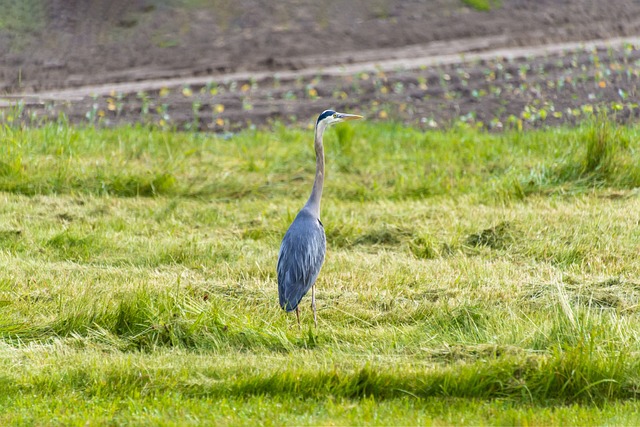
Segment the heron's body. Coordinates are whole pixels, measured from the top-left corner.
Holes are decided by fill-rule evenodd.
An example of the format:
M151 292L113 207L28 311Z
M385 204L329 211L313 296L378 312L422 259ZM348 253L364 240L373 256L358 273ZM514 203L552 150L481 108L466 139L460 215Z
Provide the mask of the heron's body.
M322 137L327 126L341 121L361 119L361 116L340 113L330 110L321 113L316 123L314 147L316 154L316 173L312 191L308 201L296 217L284 236L279 252L277 269L279 300L281 307L289 312L295 310L299 322L299 303L310 288L312 292L312 307L314 315L314 321L317 327L315 299L315 283L325 258L326 246L326 239L324 229L320 219L320 208L324 179L324 150Z
M317 217L307 209L302 209L289 228L284 237L279 253L277 269L280 306L288 312L296 310L302 298L315 283L325 258L326 240L323 225Z

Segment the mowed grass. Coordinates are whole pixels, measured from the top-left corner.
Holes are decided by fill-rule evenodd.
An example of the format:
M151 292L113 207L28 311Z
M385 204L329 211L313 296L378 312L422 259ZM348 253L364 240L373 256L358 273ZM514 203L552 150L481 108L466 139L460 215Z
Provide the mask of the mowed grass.
M314 330L308 298L302 301L302 329L277 306L275 267L280 240L310 191L314 169L311 130L277 127L270 131L248 131L230 137L159 131L142 127L99 130L52 124L39 129L0 129L0 364L1 424L151 424L155 425L356 424L638 424L640 265L639 128L616 126L602 118L576 129L553 129L524 133L487 134L466 129L424 133L395 124L360 123L332 128L325 137L328 173L322 216L328 238L328 255L317 285L319 328Z

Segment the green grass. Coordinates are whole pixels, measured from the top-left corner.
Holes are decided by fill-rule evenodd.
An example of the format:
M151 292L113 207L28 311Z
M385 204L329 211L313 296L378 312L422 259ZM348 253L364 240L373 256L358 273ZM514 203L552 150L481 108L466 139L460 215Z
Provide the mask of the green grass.
M8 31L14 33L26 33L41 29L44 24L45 11L46 5L42 0L23 0L18 2L10 0L0 0L0 7L3 12L0 16L0 31Z
M493 9L501 7L501 0L461 0L463 4L467 6L475 9L481 11L489 11Z
M327 140L327 160L332 168L327 186L330 196L343 201L418 200L431 196L467 195L486 201L516 200L539 192L590 191L595 187L634 188L640 186L639 154L636 143L640 129L620 127L602 119L595 120L575 130L563 129L522 133L488 134L462 128L443 132L425 133L396 124L364 125L355 133L348 128L339 130ZM0 149L0 191L29 195L74 194L107 195L118 197L151 196L224 198L228 199L293 197L304 198L309 190L309 180L315 166L313 150L308 149L309 131L278 127L271 133L248 131L229 140L211 135L164 132L138 127L121 130L78 129L60 123L25 132L21 129L5 127L0 134L4 142Z
M8 53L24 52L35 40L37 35L45 30L47 10L46 2L42 0L23 0L19 1L7 0L0 0L0 37L2 38ZM22 71L20 67L15 67L15 73L14 77L21 83Z
M96 130L50 124L38 129L0 129L0 290L0 423L17 425L50 424L272 425L277 424L637 424L639 375L640 219L638 127L619 127L601 118L578 128L490 134L462 129L424 133L395 124L360 123L330 130L325 139L328 177L322 215L330 250L318 283L319 330L313 330L308 298L302 302L302 331L277 305L275 266L280 239L310 190L314 165L310 131L277 127L271 131L247 131L226 139L215 135L167 132L140 127Z

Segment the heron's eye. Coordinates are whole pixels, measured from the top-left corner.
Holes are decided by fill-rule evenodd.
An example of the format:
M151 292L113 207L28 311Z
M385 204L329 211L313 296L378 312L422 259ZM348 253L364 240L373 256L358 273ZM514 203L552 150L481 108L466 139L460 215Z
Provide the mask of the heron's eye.
M337 118L338 116L337 112L336 114L335 112L333 115L333 118Z

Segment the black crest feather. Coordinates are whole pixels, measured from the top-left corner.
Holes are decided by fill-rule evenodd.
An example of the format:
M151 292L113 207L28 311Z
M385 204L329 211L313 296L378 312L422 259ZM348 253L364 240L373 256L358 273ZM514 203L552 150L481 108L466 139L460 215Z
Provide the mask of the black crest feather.
M317 120L316 124L327 117L332 115L336 113L335 111L331 110L326 110L320 114Z

